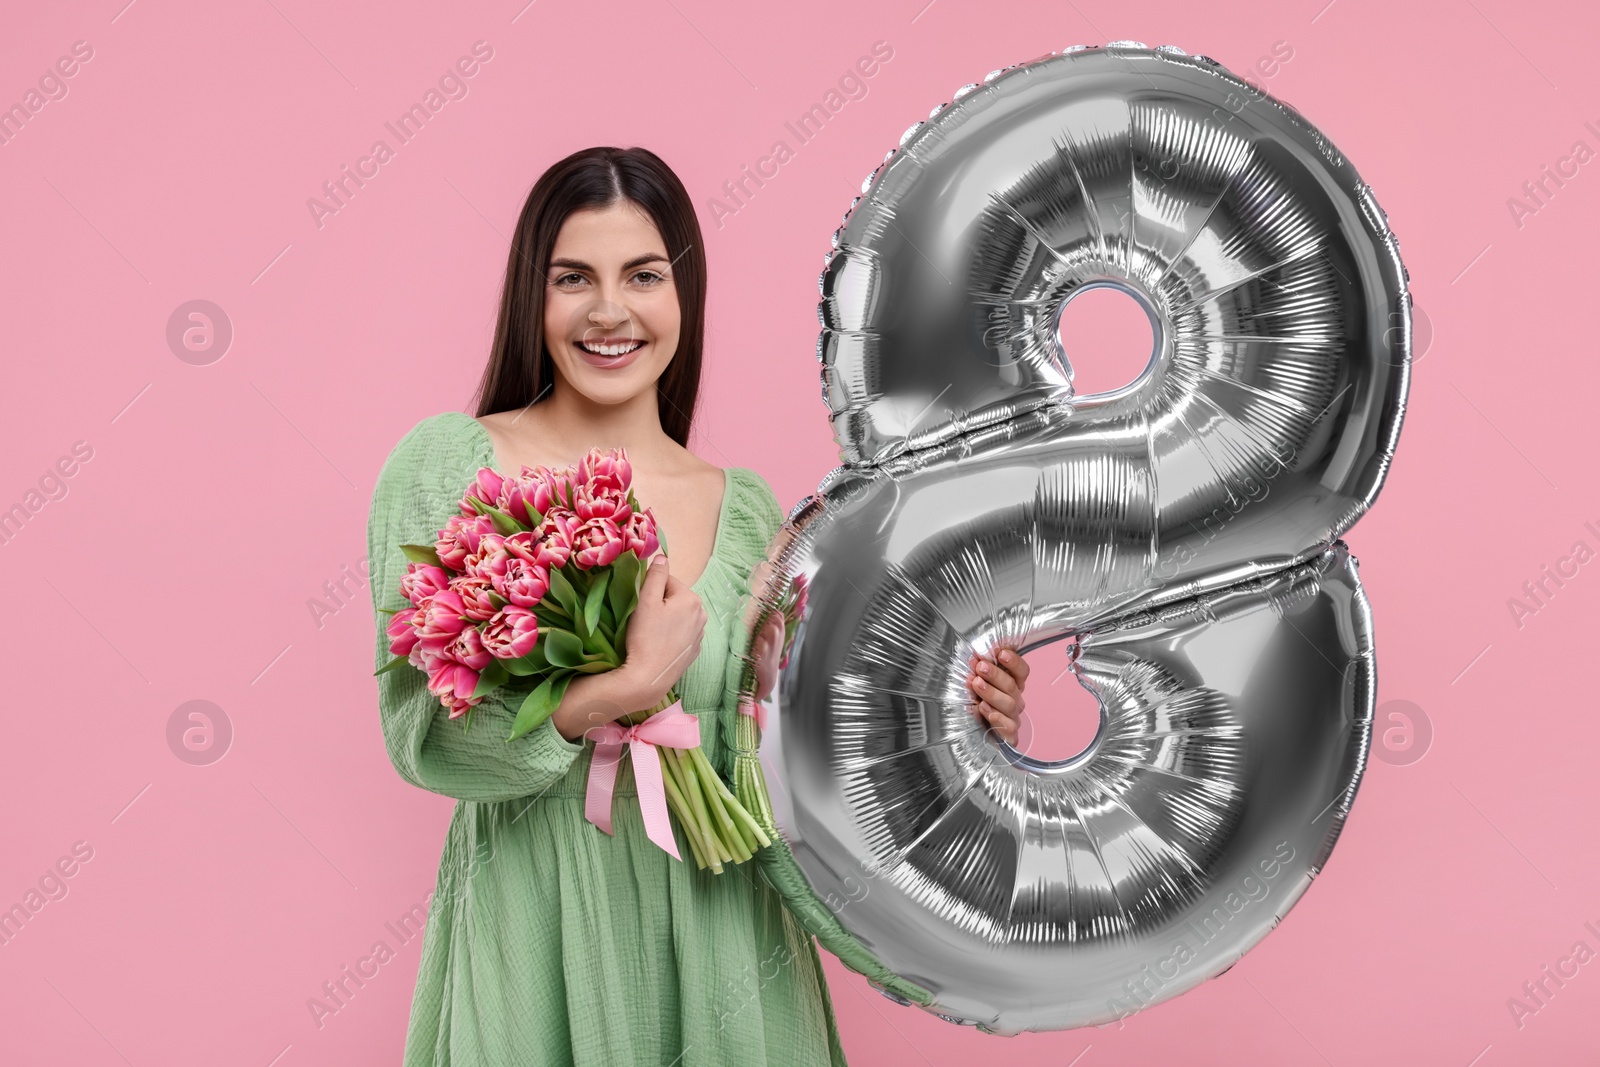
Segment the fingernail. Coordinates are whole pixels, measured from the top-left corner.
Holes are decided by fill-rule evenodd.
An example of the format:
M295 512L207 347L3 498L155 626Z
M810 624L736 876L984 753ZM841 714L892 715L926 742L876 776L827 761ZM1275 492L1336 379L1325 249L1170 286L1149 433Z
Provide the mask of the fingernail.
M977 671L983 674L988 674L990 670L990 665L986 662L980 662L977 666Z

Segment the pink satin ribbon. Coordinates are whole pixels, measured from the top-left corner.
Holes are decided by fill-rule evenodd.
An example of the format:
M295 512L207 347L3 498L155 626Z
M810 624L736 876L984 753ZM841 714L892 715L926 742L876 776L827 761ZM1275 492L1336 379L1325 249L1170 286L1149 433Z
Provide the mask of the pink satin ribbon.
M742 694L739 700L738 709L740 713L754 718L757 727L764 731L766 727L766 712L765 703L757 702L748 694Z
M681 701L675 702L641 722L627 727L612 720L589 734L595 741L587 784L585 817L610 835L613 831L611 812L614 785L623 748L630 745L641 813L648 837L676 859L681 859L671 829L660 758L654 747L659 744L674 748L693 748L700 744L699 719L682 710Z

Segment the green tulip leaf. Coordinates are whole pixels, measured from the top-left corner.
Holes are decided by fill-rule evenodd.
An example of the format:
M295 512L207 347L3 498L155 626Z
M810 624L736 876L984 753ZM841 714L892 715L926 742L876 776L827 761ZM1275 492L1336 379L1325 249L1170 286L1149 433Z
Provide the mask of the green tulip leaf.
M428 564L443 568L443 564L438 557L436 549L433 545L415 545L403 544L399 546L402 552L408 560Z
M469 494L466 499L482 515L488 515L491 519L497 533L507 536L528 529L508 513Z
M473 697L480 698L497 688L509 679L509 673L499 658L491 658L489 663L480 674L478 683L473 692Z
M548 596L553 596L557 604L569 618L576 619L579 613L580 599L572 583L565 572L565 568L552 568L548 571L550 582Z
M608 603L614 618L620 622L630 605L630 595L633 600L637 600L637 579L642 566L640 558L631 551L627 551L618 556L614 564L608 591Z
M541 643L536 643L533 649L521 658L503 661L509 675L521 677L545 673L550 669L550 665L545 657Z
M562 672L551 676L530 692L521 705L514 721L511 733L507 741L513 741L537 728L557 709L573 676L571 672Z
M544 652L545 658L554 668L574 668L586 662L584 646L578 635L570 631L553 628L545 631Z
M589 588L584 602L583 611L585 628L591 633L596 632L611 572L602 569Z

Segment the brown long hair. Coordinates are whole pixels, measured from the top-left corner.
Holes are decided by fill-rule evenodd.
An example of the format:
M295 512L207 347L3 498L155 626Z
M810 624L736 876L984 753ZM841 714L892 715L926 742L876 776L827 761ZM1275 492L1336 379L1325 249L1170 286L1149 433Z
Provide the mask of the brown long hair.
M706 263L701 232L689 194L676 174L655 154L641 147L622 148L603 146L580 150L551 165L534 184L523 207L513 235L490 356L477 390L477 416L521 408L542 400L554 384L554 367L544 339L545 274L559 230L571 212L632 201L652 219L665 244L680 305L681 321L677 349L657 382L658 411L663 432L686 448L697 400L703 347L706 292Z

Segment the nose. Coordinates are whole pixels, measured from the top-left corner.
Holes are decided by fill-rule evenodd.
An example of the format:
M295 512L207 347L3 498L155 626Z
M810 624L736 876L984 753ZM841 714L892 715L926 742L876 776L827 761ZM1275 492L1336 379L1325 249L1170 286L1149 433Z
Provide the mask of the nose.
M589 328L608 331L622 324L632 322L632 316L628 310L620 304L608 298L603 298L596 301L586 309L586 319Z

